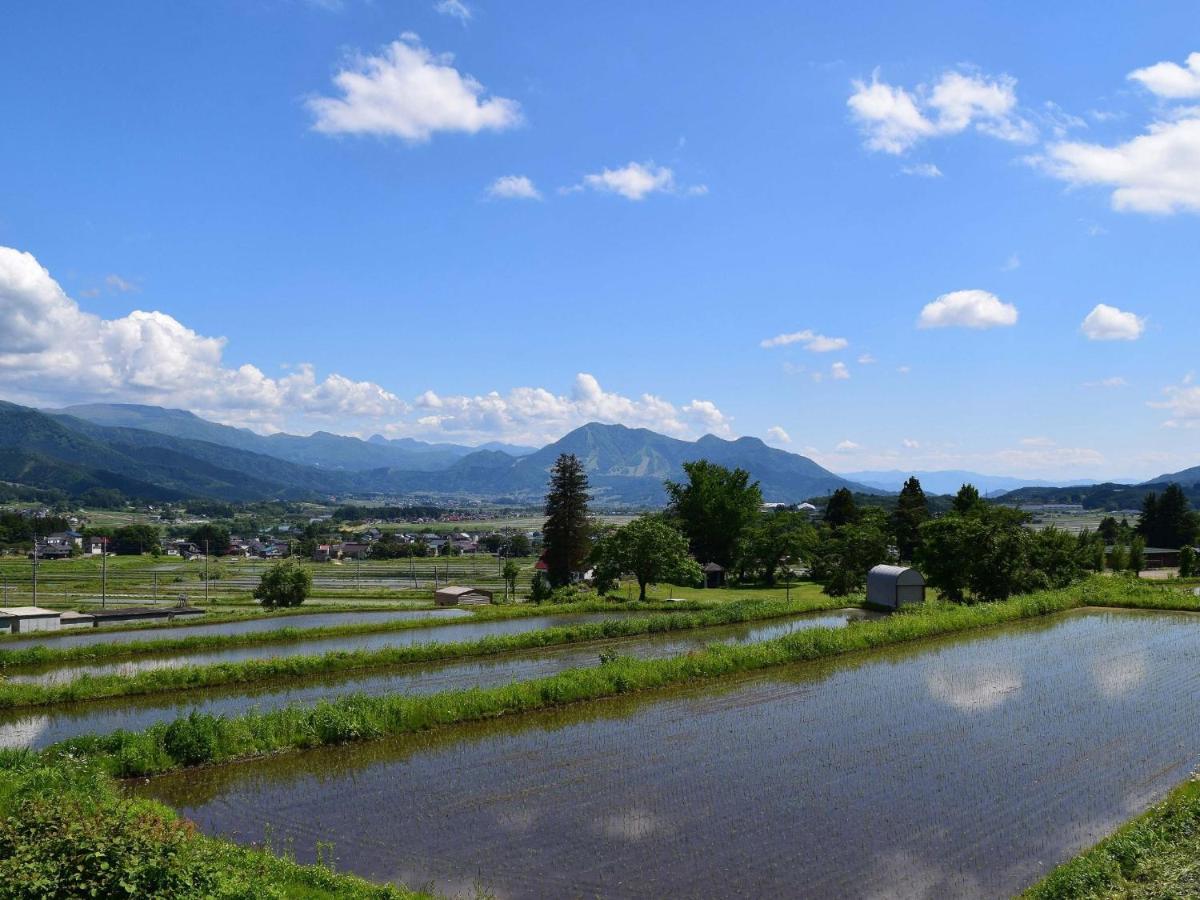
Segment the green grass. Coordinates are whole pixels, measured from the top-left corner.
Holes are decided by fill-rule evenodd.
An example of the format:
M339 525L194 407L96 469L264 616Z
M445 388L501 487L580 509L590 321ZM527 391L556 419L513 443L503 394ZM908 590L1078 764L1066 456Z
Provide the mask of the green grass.
M471 658L617 638L734 624L844 606L830 597L807 601L751 600L692 612L682 611L535 630L519 634L486 637L472 641L445 643L436 642L374 650L352 650L216 664L155 669L132 675L83 676L63 684L0 683L0 709L145 695L240 684L255 684L417 663Z
M1200 895L1200 782L1193 779L1176 788L1167 798L1090 849L1052 871L1045 879L1023 894L1031 900L1100 900L1104 898L1180 898Z
M189 765L226 762L259 754L364 740L671 686L841 654L1030 618L1091 604L1122 605L1142 588L1124 580L1096 578L1070 588L1040 592L997 603L962 606L943 604L916 607L883 620L854 623L842 629L813 628L761 643L734 646L714 645L702 651L671 658L642 660L621 657L596 667L573 669L545 678L493 688L461 690L426 696L349 696L307 707L296 706L230 718L195 715L139 732L117 732L103 737L87 736L69 740L43 750L49 760L63 756L95 760L112 774L124 777L154 774Z
M31 754L9 753L4 758L5 777L0 788L0 892L5 898L98 897L244 898L248 900L326 897L353 900L398 900L422 896L400 888L374 885L356 877L340 875L321 865L304 866L260 848L245 848L201 835L165 806L153 801L124 797L111 779L94 768L67 762L49 768Z

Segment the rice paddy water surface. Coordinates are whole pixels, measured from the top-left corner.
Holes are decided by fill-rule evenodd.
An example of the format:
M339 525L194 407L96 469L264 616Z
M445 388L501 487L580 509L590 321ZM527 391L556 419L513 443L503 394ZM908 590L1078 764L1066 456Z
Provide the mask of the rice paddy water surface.
M844 626L848 622L881 615L857 609L802 614L759 622L648 635L436 664L407 665L383 671L370 671L254 686L247 685L29 709L0 710L0 747L41 747L82 734L107 734L118 729L141 730L157 722L173 720L194 710L216 715L239 715L254 707L264 711L295 703L309 703L350 693L362 693L374 696L393 693L424 694L475 686L491 686L550 675L568 668L598 664L602 648L642 658L669 656L715 643L743 643L766 640L803 628Z
M336 866L374 879L433 885L435 891L471 893L476 883L502 897L583 896L699 896L994 897L1011 895L1160 798L1197 764L1200 744L1200 616L1177 613L1084 610L990 630L807 663L670 692L623 698L419 734L175 774L133 788L172 804L206 831L244 842L270 840L311 862L319 842L332 842Z

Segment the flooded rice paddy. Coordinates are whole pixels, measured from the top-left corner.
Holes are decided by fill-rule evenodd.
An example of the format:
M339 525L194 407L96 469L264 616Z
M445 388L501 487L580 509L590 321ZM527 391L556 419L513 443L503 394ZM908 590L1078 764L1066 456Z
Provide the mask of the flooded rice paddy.
M558 614L507 619L451 622L437 627L358 635L307 639L192 652L175 652L158 656L143 656L130 660L90 663L72 663L39 667L23 667L6 674L7 680L16 683L59 684L82 676L131 675L150 670L325 653L336 651L366 651L431 643L453 643L477 640L486 637L519 634L542 629L649 615L643 612L618 612Z
M878 614L852 609L796 615L762 622L642 636L452 662L403 666L383 671L352 673L250 687L243 685L155 696L123 698L43 708L0 710L0 747L42 747L81 734L106 734L119 729L140 730L162 721L170 721L193 710L216 715L240 715L252 709L265 711L294 703L309 703L354 692L374 696L392 693L423 694L476 686L490 686L551 675L569 668L599 664L599 650L611 647L620 653L645 658L669 656L700 648L712 642L743 643L770 639L803 628L844 626L848 621L875 618Z
M467 610L456 608L417 610L389 610L366 612L331 612L256 618L209 624L194 623L171 627L146 627L121 629L116 625L71 632L36 633L28 637L15 638L0 642L0 652L38 646L65 648L104 643L121 643L182 638L192 636L258 633L286 628L308 628L360 624L370 624L417 619L440 618L450 619L470 615Z
M206 831L244 842L265 840L311 862L318 842L331 842L338 867L369 877L469 894L479 884L499 897L586 896L784 896L1009 896L1159 799L1197 764L1200 745L1200 615L1086 610L982 632L782 668L735 679L410 736L166 776L136 789L174 805Z

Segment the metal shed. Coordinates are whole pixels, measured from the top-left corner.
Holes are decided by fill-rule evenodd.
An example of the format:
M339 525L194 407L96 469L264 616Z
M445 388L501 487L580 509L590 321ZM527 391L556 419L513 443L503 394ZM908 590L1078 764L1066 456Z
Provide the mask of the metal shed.
M446 586L435 591L434 597L435 603L439 606L470 605L485 604L492 603L492 592L488 590L461 586Z
M869 571L867 579L867 601L874 605L894 609L898 608L902 605L923 603L925 599L925 580L917 570L909 567L889 565L877 565Z

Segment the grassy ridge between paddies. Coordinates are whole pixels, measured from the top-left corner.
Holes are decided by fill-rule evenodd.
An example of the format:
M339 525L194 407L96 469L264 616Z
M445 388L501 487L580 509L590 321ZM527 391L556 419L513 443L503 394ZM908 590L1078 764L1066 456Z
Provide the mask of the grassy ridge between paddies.
M0 672L21 668L136 658L140 656L221 650L240 647L389 633L475 622L549 615L602 612L691 612L711 608L718 604L693 601L674 603L653 602L617 604L598 600L564 604L496 606L474 609L469 617L431 617L380 622L356 623L301 628L285 626L267 631L224 634L187 635L179 637L93 644L60 648L44 645L9 650L0 648ZM830 601L826 605L855 605Z
M242 684L259 684L315 676L399 666L409 664L465 659L596 641L735 624L845 607L844 597L796 602L777 600L728 602L718 607L693 612L679 611L563 626L461 642L431 642L372 650L341 650L318 654L284 656L225 663L155 669L132 675L83 676L61 684L0 683L0 709L4 709L137 696Z
M246 848L204 836L168 808L152 800L123 798L113 780L92 768L69 763L48 767L32 754L6 754L3 778L0 782L0 895L6 898L87 897L122 898L158 897L239 900L285 900L292 898L343 898L347 900L400 900L422 896L400 888L372 884L356 877L336 874L324 865L301 865L263 849Z
M352 695L310 706L297 706L227 718L195 714L139 731L73 738L41 751L47 759L80 758L91 760L118 777L150 775L188 766L231 761L267 753L359 741L677 685L793 663L1017 621L1088 605L1141 606L1144 587L1125 579L1093 578L1069 588L1035 593L1001 602L971 606L940 604L912 608L882 620L853 623L841 629L815 628L754 644L710 646L704 650L670 658L643 660L619 657L596 667L571 669L549 677L485 689L476 688L423 696L390 695L379 697Z
M71 628L55 631L12 634L0 634L0 659L8 658L4 654L19 652L26 649L20 646L23 641L67 638L83 634L122 634L130 632L149 632L169 628L173 629L209 625L216 625L255 620L284 619L300 615L356 613L361 612L402 612L427 610L435 608L426 598L426 602L420 605L391 603L373 603L357 605L313 605L268 611L257 605L243 609L225 609L215 612L211 611L202 616L190 616L167 620L133 621L112 625L101 626L95 630ZM38 605L53 609L80 610L80 604L42 603ZM96 610L93 604L81 610L88 613Z
M1200 783L1193 778L1177 788L1163 801L1125 825L1095 846L1057 868L1023 895L1031 900L1096 900L1111 898L1178 898L1200 896Z

